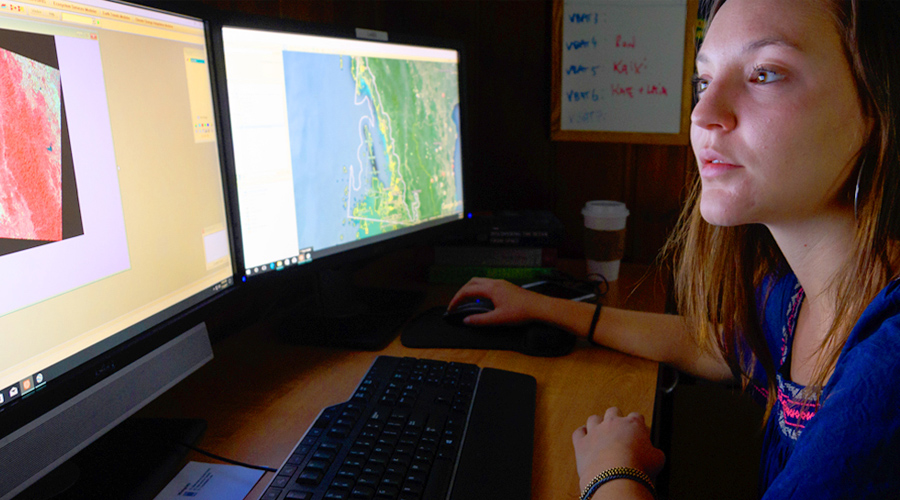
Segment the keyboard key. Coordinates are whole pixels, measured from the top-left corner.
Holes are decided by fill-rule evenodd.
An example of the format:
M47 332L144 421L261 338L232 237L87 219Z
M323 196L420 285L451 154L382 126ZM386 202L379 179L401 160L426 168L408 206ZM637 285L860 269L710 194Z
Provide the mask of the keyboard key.
M278 474L279 475L288 476L292 476L297 470L297 466L295 465L286 465L281 468L281 469Z
M260 499L261 500L278 500L279 495L283 492L281 489L269 487Z
M344 477L338 476L340 477L335 478L331 485L331 489L338 489L348 491L352 488L355 483L355 478Z
M408 468L412 462L412 457L408 455L396 454L391 457L389 464L392 466L402 467L404 470Z
M381 485L376 491L376 498L391 499L395 499L400 492L400 488L397 486L385 485Z
M360 436L354 443L354 447L362 447L367 448L367 452L372 450L370 449L375 446L375 441L373 438L369 438Z
M313 470L304 470L298 477L296 482L300 484L304 484L314 486L321 482L323 475L321 471Z
M421 460L415 460L410 464L409 471L412 472L417 472L428 473L431 467L431 463L427 461Z
M352 429L352 427L335 425L328 432L328 436L332 438L338 439L342 439L347 437Z
M362 473L359 478L356 485L357 487L362 486L370 487L374 489L380 482L380 476L378 475L367 473Z
M411 495L421 496L424 489L421 483L412 483L407 481L402 487L401 492Z
M356 480L361 472L361 467L344 465L338 470L337 476L342 478Z
M272 487L279 488L283 488L289 484L290 480L290 476L278 476L274 478L270 486Z
M362 499L367 500L373 498L375 493L375 488L367 486L356 486L351 493L349 498L358 499Z
M312 471L318 471L324 473L330 465L330 461L323 460L319 459L313 459L306 465L305 470Z
M386 468L384 464L380 464L372 462L368 463L363 469L362 474L370 474L376 476L380 478L384 473Z
M402 485L403 481L403 474L397 473L385 473L382 477L381 486L393 486L398 488Z
M392 462L387 465L386 470L386 476L395 474L401 478L407 473L408 467L402 464L394 463L392 459Z
M368 457L371 448L369 447L354 445L348 453L348 459L351 458L357 459L361 461L365 461Z
M396 432L386 430L382 432L381 436L378 439L378 445L386 445L390 447L394 447L398 443L400 438L400 434Z
M395 447L394 456L399 455L412 456L415 451L415 445L411 443L404 443L402 442Z
M426 473L419 471L411 471L407 474L406 481L408 483L416 484L420 485L424 485L427 480L428 476Z

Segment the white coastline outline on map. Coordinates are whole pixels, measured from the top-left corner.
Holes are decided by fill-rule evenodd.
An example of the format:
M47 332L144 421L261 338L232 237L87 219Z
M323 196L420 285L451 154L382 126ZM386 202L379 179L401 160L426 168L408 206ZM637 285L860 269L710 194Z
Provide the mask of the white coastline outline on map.
M418 218L413 216L411 209L406 203L406 183L400 171L400 157L395 151L391 118L382 105L382 113L386 118L387 131L386 138L391 143L390 147L392 151L389 156L388 163L392 157L398 167L392 173L398 176L397 183L402 195L401 199L406 210L408 220L394 220L367 218L354 216L351 212L351 197L348 195L347 212L348 219L410 226L416 224ZM370 115L362 117L358 124L358 132L360 136L360 144L357 151L357 159L359 163L359 180L354 184L354 165L350 165L349 188L351 192L357 192L362 189L363 161L362 157L365 140L362 131L363 121L368 120L371 124L373 129L377 129L375 125L376 121L372 114L376 105L370 102L369 96L354 95L354 104L358 106L369 104ZM368 58L362 58L365 64L365 71L371 76L372 85L368 86L374 99L377 95L378 101L382 100L377 88L376 76L369 70ZM357 88L359 80L357 79Z

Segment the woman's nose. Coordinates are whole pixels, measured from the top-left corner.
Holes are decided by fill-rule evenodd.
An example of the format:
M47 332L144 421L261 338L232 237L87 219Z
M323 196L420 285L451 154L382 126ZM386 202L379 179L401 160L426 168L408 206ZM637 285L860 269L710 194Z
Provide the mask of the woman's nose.
M733 130L736 125L735 103L734 94L726 81L712 81L707 84L691 114L692 125L705 129L727 131Z

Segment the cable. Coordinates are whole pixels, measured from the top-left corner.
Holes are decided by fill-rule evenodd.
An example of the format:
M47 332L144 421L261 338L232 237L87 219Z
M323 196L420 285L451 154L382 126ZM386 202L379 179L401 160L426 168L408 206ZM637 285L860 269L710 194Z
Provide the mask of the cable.
M588 280L587 278L586 283L590 283L593 287L598 299L604 297L608 293L609 289L609 283L605 276L601 274L593 273L588 275Z
M183 442L176 443L184 447L201 454L214 459L231 464L252 469L265 471L266 472L277 472L277 469L265 466L254 465L245 463L219 456Z
M588 275L586 279L580 279L562 271L557 270L549 276L545 278L546 280L568 288L580 290L587 292L594 293L598 299L605 297L609 290L609 283L603 275L594 273Z

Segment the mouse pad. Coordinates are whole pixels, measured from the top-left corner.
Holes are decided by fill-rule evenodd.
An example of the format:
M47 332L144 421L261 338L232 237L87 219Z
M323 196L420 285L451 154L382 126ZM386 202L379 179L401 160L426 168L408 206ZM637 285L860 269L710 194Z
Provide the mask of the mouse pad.
M532 323L524 325L483 327L454 326L446 323L442 317L447 308L439 306L424 312L403 328L401 335L401 342L404 346L412 348L457 348L507 350L515 351L534 356L549 357L561 356L570 353L575 344L575 336L557 328L541 323Z

